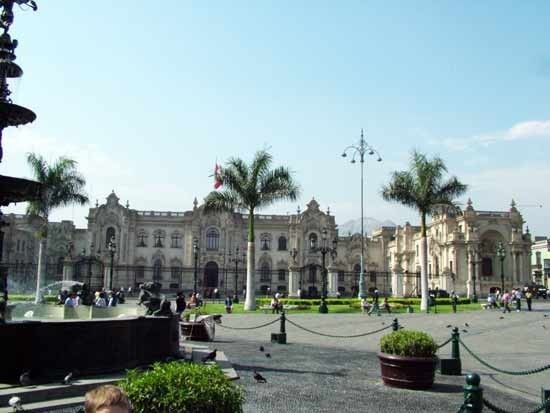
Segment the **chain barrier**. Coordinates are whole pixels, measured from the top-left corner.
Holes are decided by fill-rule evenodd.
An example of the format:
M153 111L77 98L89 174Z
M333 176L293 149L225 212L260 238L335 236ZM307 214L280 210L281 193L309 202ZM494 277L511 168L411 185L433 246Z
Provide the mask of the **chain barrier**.
M460 339L459 340L460 343L469 354L479 362L485 366L491 369L504 374L520 376L523 375L527 375L539 373L546 370L550 369L550 364L543 366L538 368L520 371L513 371L501 369L494 366L488 363L483 360L478 356Z
M378 333L385 330L389 329L393 327L391 324L380 329L364 333L353 335L335 335L318 332L309 329L298 324L287 318L286 321L298 328L308 332L314 334L326 337L337 338L356 338Z
M450 338L444 342L438 345L437 344L437 349L439 349L443 347L452 341L453 338L452 337Z
M471 408L471 403L470 405L471 400L471 396L469 395L464 401L457 412L457 413L461 413L465 412L467 408Z
M485 407L486 407L490 410L496 413L513 413L513 412L503 409L495 405L488 400L484 398L482 400ZM546 408L550 406L550 399L547 399L546 401L538 406L534 409L531 410L527 413L537 413L542 411Z
M232 330L250 330L259 329L273 324L277 322L282 318L280 316L279 318L264 324L252 327L234 327L221 324L218 324L219 327Z

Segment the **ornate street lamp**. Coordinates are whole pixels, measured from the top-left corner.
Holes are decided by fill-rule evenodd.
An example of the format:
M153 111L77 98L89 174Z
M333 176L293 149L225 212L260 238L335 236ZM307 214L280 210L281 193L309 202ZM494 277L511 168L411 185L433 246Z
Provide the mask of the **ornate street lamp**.
M377 161L381 163L382 159L378 151L367 143L364 138L363 129L361 129L361 136L358 145L350 145L344 150L341 156L343 157L347 157L349 151L351 155L351 163L356 163L356 156L359 155L359 159L361 166L361 251L360 264L361 268L359 284L359 298L366 298L367 296L365 286L365 282L364 253L364 207L363 203L364 183L364 170L365 154L372 155L377 155Z
M504 274L503 263L506 256L506 251L502 242L500 240L497 246L496 253L500 260L501 264L501 294L505 293L504 292Z
M111 256L110 269L109 290L112 291L113 287L113 276L114 262L114 258L116 251L116 247L115 238L116 237L112 236L108 244L108 250Z
M246 261L246 253L244 252L242 253L242 257L238 254L240 254L240 250L238 246L237 245L235 252L235 257L231 259L230 257L230 261L232 260L235 264L234 290L235 299L233 300L236 304L237 303L239 302L238 295L238 264L241 263L245 263Z
M479 253L476 247L470 246L468 252L469 252L470 260L472 265L473 273L472 277L473 289L472 302L477 304L478 300L476 292L476 281L477 275L476 268L476 264L480 262L482 262L477 260L477 258Z
M326 258L326 254L330 253L332 259L335 260L337 253L337 241L338 240L334 239L331 246L329 246L327 234L327 230L323 228L322 232L321 245L322 246L318 247L313 239L311 241L311 250L315 252L320 252L322 255L322 290L321 303L319 307L319 313L328 313L328 308L326 303L327 293L327 277Z
M193 292L196 293L197 291L197 284L198 264L198 256L199 250L198 239L194 237L193 243L194 263L194 283Z

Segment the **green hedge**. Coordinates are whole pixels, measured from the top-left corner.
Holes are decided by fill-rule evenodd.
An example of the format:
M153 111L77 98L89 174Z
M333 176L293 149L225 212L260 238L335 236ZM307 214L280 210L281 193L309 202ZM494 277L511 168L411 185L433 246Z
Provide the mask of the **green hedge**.
M29 301L34 301L35 297L34 295L28 294L13 294L9 293L9 297L8 297L10 302L20 301L31 302ZM45 298L47 303L55 303L58 301L56 296L52 295L46 295Z
M119 383L126 392L133 406L133 413L160 413L171 412L200 413L204 412L215 413L241 413L244 397L242 389L228 380L217 365L176 362L154 364L152 369L144 372L133 370L128 371L126 379Z
M320 305L320 299L304 299L286 298L279 300L284 304L310 306L316 306ZM420 305L421 298L407 298L397 297L395 298L389 298L388 301L391 305L395 304L408 305ZM350 298L342 299L328 298L326 301L328 305L348 305L353 306L361 301L357 298ZM272 299L268 298L256 298L257 306L270 305ZM451 298L437 298L437 305L451 305ZM461 304L470 304L471 300L467 298L459 298L458 303ZM369 295L369 302L373 301ZM381 304L384 298L380 298L380 302Z
M436 353L437 349L437 345L431 336L423 332L411 330L402 330L393 332L382 337L380 343L381 352L399 356L422 357L433 357Z

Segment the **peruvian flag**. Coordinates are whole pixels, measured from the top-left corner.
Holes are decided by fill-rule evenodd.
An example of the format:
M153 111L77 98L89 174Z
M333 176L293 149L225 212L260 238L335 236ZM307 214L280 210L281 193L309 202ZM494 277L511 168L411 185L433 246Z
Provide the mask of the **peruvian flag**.
M214 172L214 188L217 189L223 185L222 179L221 176L221 167L216 161Z

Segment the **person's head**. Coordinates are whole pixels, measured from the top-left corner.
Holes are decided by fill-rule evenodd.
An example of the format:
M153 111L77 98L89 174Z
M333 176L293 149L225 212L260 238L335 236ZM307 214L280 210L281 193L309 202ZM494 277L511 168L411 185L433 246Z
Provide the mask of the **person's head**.
M126 395L119 387L112 385L103 385L88 391L85 396L85 413L129 413L131 410L131 405Z

